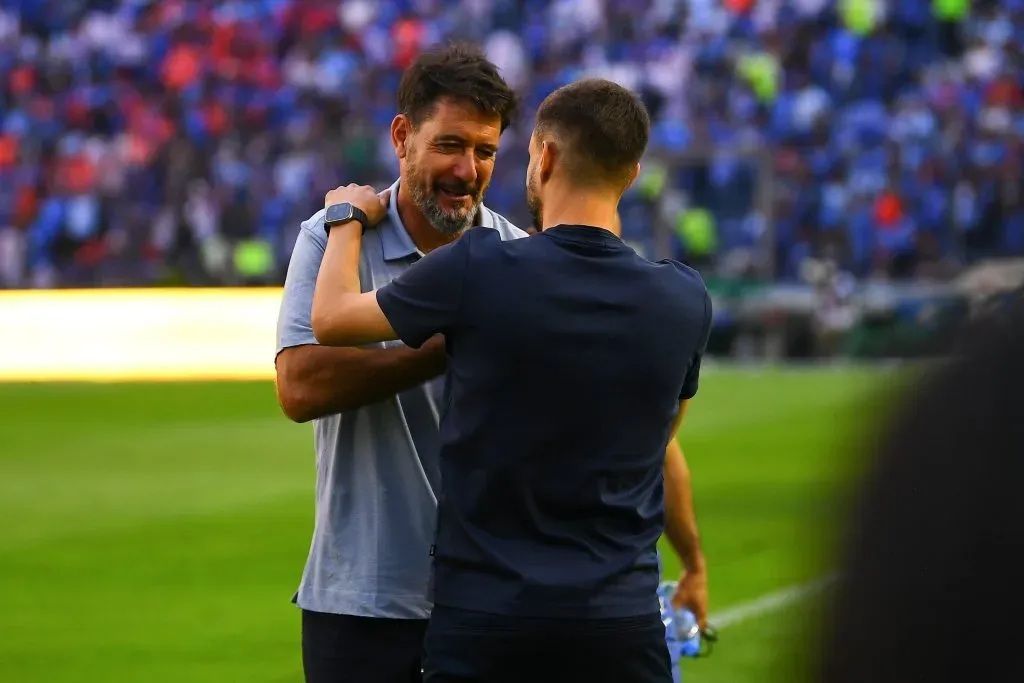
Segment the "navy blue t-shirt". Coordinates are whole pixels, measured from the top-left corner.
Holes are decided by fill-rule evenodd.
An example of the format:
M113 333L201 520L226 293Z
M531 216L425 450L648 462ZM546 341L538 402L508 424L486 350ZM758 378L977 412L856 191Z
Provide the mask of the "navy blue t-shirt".
M435 604L503 615L579 618L612 618L657 613L658 543L664 524L663 466L670 428L681 399L694 396L711 320L710 298L699 274L677 261L647 262L610 231L588 226L558 226L527 238L503 242L496 231L474 227L453 243L432 252L377 293L377 302L404 343L417 348L437 332L446 336L449 401L440 420L442 495L440 499L434 566Z

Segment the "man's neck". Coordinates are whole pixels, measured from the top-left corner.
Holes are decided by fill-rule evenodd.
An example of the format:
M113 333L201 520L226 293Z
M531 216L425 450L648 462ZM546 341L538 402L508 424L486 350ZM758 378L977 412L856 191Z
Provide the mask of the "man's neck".
M621 225L618 213L618 197L609 197L607 193L587 193L572 189L566 189L565 191L551 192L558 199L545 201L542 217L543 221L542 230L561 225L576 225L596 227L605 229L621 237Z
M433 250L455 240L459 235L447 235L434 228L415 204L410 193L403 182L399 187L397 199L397 207L399 216L406 231L416 247L423 253L428 253Z

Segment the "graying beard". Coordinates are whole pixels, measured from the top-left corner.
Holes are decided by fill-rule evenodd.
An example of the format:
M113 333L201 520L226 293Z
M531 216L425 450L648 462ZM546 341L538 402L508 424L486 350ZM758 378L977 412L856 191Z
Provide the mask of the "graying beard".
M424 195L417 186L412 192L415 203L433 227L444 235L456 235L470 228L479 209L479 204L475 205L471 211L464 217L445 212L434 200L433 195Z

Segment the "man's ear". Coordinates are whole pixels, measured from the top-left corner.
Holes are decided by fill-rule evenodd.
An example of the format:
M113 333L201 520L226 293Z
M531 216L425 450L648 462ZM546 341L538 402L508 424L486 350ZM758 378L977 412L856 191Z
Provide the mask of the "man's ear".
M542 182L549 181L554 171L555 166L561 156L561 152L552 140L546 140L541 143L541 149L540 158L538 164L538 180Z
M404 159L407 154L407 149L409 138L412 133L412 127L408 117L402 114L398 114L394 118L391 124L391 137L396 156L400 159Z
M639 162L638 162L630 175L624 188L623 189L623 193L631 187L637 179L641 170L641 166Z

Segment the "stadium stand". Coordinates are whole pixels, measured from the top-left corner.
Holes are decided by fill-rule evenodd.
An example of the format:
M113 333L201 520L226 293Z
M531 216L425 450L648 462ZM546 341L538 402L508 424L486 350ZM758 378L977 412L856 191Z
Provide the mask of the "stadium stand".
M803 279L808 260L826 257L856 278L947 279L978 258L1024 253L1024 204L1020 182L1024 117L1024 1L728 0L225 0L0 0L0 287L280 283L299 221L316 209L325 190L343 181L384 185L398 173L386 132L399 73L420 48L449 37L480 42L526 100L526 113L505 137L487 203L522 224L529 223L522 204L526 143L533 107L555 87L586 74L607 76L641 91L656 121L649 169L624 206L628 239L650 254L669 252L710 271L740 267L785 281Z

